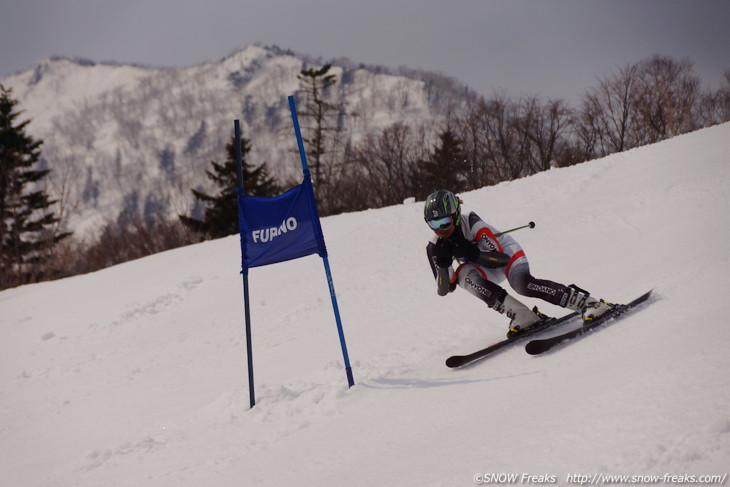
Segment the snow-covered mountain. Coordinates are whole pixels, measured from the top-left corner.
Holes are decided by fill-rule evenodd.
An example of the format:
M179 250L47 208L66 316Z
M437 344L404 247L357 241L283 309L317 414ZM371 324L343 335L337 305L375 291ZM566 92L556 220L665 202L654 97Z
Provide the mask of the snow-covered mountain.
M300 171L287 99L299 89L298 73L316 62L278 49L252 45L218 62L177 69L157 69L125 65L100 64L63 58L44 60L31 69L0 79L4 86L11 87L26 118L30 118L29 133L45 141L42 149L45 163L53 169L51 194L65 204L65 211L72 213L71 226L77 230L94 227L104 218L115 218L122 210L138 212L148 217L186 213L193 203L190 188L212 190L205 174L212 159L221 162L226 158L225 146L232 134L233 119L241 119L243 135L253 142L248 162L256 165L266 162L277 176L285 178ZM383 68L355 66L345 60L331 68L339 83L326 95L341 103L352 116L345 117L342 124L354 143L363 135L398 121L424 123L441 121L452 106L468 95L468 91L453 80L434 73L411 71L406 75L387 74Z
M459 486L517 475L516 484L536 484L526 474L561 485L592 479L599 485L640 481L669 486L692 476L720 475L726 482L730 463L730 356L729 299L730 123L601 159L462 194L465 206L503 230L534 220L537 228L514 234L528 253L535 276L579 285L610 301L626 301L653 287L651 303L629 316L543 356L530 357L519 346L466 369L448 370L443 360L451 354L469 352L503 338L509 320L462 291L438 298L424 251L429 234L419 202L322 219L356 385L348 390L322 263L316 255L250 271L257 406L249 410L238 238L232 237L174 250L82 276L0 291L0 469L3 486L273 486ZM565 310L525 298L551 315ZM609 482L609 476L627 476L626 482Z

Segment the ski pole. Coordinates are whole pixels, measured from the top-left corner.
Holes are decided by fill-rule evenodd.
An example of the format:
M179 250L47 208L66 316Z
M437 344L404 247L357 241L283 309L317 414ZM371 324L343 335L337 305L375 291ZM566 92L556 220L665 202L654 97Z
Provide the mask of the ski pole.
M535 223L531 221L528 225L526 225L518 227L505 231L496 234L495 237L499 237L505 234L518 230L529 227L529 228L533 228L535 227Z

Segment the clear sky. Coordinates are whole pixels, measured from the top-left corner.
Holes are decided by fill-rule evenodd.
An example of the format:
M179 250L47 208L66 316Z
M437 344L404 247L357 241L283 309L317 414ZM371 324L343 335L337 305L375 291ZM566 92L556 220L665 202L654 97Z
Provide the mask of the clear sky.
M110 61L165 67L183 67L220 59L254 42L281 47L327 60L345 56L356 62L437 71L455 78L486 96L499 89L512 96L527 94L576 99L600 76L621 65L657 54L692 59L706 87L718 88L725 70L730 69L730 0L200 0L0 0L0 77L25 69L50 56L80 57L99 62Z

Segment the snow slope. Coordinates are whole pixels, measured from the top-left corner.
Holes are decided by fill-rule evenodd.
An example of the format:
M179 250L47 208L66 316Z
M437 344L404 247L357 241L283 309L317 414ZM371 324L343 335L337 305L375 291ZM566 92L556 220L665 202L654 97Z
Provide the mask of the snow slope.
M429 235L418 203L327 218L322 221L357 386L348 390L322 264L317 256L251 270L257 406L249 411L238 240L236 236L168 252L87 275L0 292L0 477L7 486L192 486L353 485L444 486L473 485L477 474L532 474L564 485L576 475L726 475L730 461L730 347L728 284L730 249L730 123L610 157L461 195L466 207L504 230L534 220L538 227L515 234L529 255L535 276L580 285L609 300L624 301L654 287L652 304L623 320L548 354L531 358L518 347L464 370L448 370L442 362L450 354L468 352L502 338L509 322L461 290L441 299L437 296L423 248ZM564 310L544 303L542 311L560 315Z

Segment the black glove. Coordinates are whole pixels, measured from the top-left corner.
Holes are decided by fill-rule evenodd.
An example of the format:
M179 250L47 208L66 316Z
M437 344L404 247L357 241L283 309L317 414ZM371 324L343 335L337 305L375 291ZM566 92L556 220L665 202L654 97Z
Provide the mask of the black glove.
M439 238L435 245L434 253L436 266L442 268L446 268L450 267L453 261L453 255L450 242L445 239Z
M467 259L472 262L477 261L481 253L481 252L476 242L471 242L460 236L459 236L454 238L450 239L452 254L456 257L462 259Z

